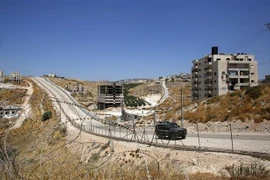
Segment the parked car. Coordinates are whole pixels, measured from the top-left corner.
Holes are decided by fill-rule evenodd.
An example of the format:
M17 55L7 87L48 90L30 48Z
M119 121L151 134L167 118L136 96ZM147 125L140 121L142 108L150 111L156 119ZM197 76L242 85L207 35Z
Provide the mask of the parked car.
M165 138L174 139L180 138L184 139L186 138L187 130L185 128L181 128L179 125L174 122L171 122L165 121L163 122L158 122L160 123L155 126L155 132L159 139Z

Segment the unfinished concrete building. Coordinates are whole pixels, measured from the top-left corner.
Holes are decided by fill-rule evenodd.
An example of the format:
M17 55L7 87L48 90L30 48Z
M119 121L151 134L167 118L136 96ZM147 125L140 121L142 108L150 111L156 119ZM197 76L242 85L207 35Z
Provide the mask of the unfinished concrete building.
M203 57L203 58L193 61L192 74L192 97L193 101L199 100L203 100L210 97L222 95L230 92L231 91L242 89L249 87L258 86L258 76L257 61L254 60L254 55L244 53L230 54L218 53L218 47L212 47L212 54Z
M99 85L98 88L98 98L97 103L98 101L98 107L99 109L103 109L111 107L120 107L123 99L123 86L115 83L109 83L105 85Z

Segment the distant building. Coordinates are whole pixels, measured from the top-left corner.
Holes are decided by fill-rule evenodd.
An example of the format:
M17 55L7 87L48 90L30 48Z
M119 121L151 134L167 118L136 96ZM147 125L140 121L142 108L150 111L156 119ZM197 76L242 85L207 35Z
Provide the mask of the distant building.
M115 83L109 83L105 85L102 85L98 86L98 98L97 103L98 101L98 107L99 109L103 109L111 107L120 107L123 99L123 86Z
M1 119L3 117L11 118L9 117L14 117L19 114L16 113L20 110L22 109L16 106L0 106L0 115Z
M270 75L265 75L265 81L264 82L268 84L270 84Z
M20 73L18 72L14 72L10 74L10 81L19 82L20 82L22 77Z
M230 54L218 53L218 47L212 47L212 54L206 56L200 59L193 61L192 74L192 100L202 100L210 97L222 95L234 90L242 89L247 87L258 86L258 76L257 61L254 60L254 55L244 53Z
M51 73L46 76L50 77L57 77L57 75L52 73Z
M0 71L0 82L4 82L4 72L2 71Z
M86 87L81 85L82 84L75 84L77 85L73 85L71 88L71 92L76 93L80 93L87 94L87 88Z

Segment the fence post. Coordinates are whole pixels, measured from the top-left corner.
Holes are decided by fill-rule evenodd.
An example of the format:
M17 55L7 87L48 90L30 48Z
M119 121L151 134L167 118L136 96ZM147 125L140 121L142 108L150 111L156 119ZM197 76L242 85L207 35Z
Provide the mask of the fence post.
M232 149L232 153L234 151L234 147L233 140L232 132L231 121L230 122L229 127L230 127L231 141Z
M114 131L114 138L115 136L115 123L113 127Z
M121 134L121 126L119 126L120 138L122 137Z
M201 148L200 137L199 131L198 122L196 122L197 126L197 134L199 146L199 148Z

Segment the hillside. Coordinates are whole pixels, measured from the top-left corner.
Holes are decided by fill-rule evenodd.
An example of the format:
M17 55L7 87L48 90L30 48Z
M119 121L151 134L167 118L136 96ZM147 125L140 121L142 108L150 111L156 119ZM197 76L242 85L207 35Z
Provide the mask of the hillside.
M261 85L257 87L252 87L245 90L241 90L222 96L211 98L207 100L200 102L197 104L189 107L189 109L186 113L185 117L191 122L196 122L196 121L200 122L217 121L228 121L226 120L232 121L239 120L243 122L253 121L256 123L262 122L265 120L270 122L270 85Z
M74 79L66 78L54 78L50 77L49 79L56 84L60 86L65 89L68 87L72 87L73 85L80 84L83 86L85 86L87 89L87 94L77 93L72 93L71 95L82 105L90 109L95 109L96 107L96 100L98 89L98 85L102 82L94 82L78 80Z
M189 82L176 82L168 81L166 84L169 91L169 97L161 104L155 108L159 120L165 120L178 121L182 118L181 111L181 88L183 91L183 106L184 118L189 123L201 122L199 123L232 121L252 122L259 123L270 119L269 109L270 99L270 85L262 85L244 90L236 91L223 96L215 97L199 102L191 102L191 86ZM62 87L79 82L89 88L89 94L85 97L82 95L75 95L73 96L83 104L86 101L96 104L97 86L101 83L97 82L87 82L76 80L52 78L50 79ZM142 83L129 89L129 95L141 98L157 94L162 95L162 89L161 85L154 82L150 82ZM153 121L153 115L141 119L144 121Z
M206 179L210 179L226 180L239 178L244 179L269 179L269 171L265 168L269 162L247 156L205 152L193 152L165 149L128 142L124 142L103 138L89 134L83 132L66 124L61 124L59 112L55 111L53 105L45 92L33 83L33 94L29 101L32 111L30 118L26 119L20 128L14 129L5 128L0 134L0 179L107 179L191 179L195 180ZM168 83L171 97L166 103L157 108L161 110L174 107L173 103L179 100L172 98L180 96L179 86L175 83ZM42 115L48 111L52 111L52 117L46 121L42 121ZM184 93L188 98L188 86L184 89ZM234 173L244 168L246 173ZM245 178L246 174L250 178ZM250 168L254 169L251 173Z

